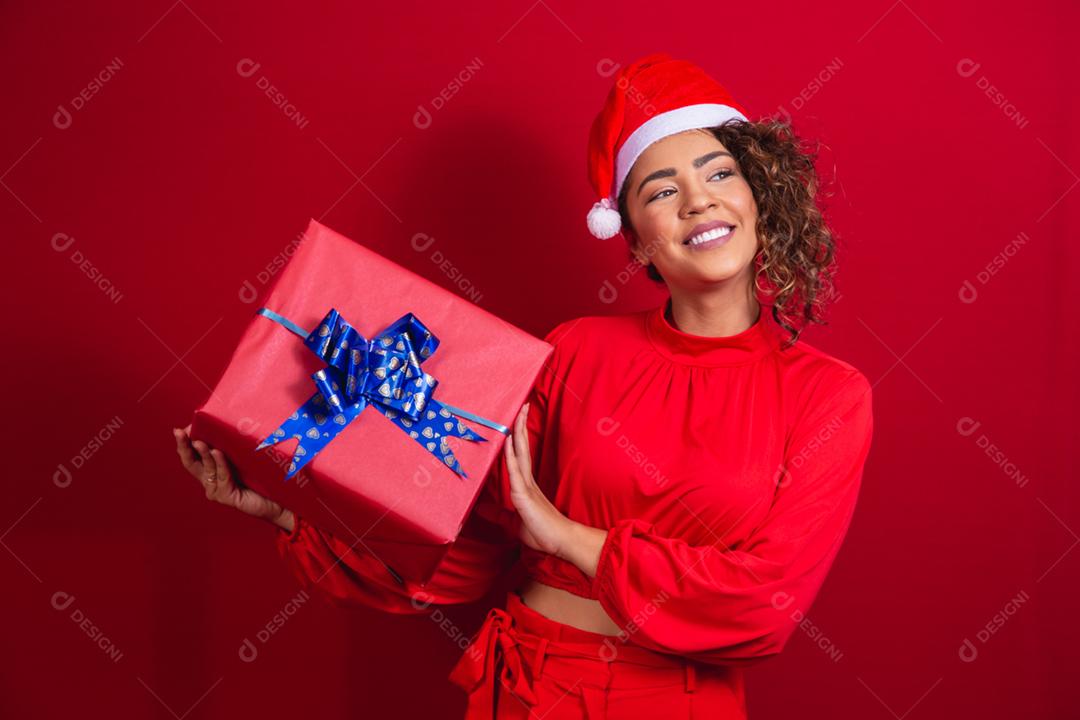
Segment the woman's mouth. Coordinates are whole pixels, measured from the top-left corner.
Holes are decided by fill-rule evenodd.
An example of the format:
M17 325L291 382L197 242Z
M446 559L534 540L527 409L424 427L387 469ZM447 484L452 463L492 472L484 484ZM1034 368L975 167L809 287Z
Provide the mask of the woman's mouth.
M683 244L694 250L704 250L714 248L725 244L734 232L735 228L731 226L723 226L714 228L692 236Z

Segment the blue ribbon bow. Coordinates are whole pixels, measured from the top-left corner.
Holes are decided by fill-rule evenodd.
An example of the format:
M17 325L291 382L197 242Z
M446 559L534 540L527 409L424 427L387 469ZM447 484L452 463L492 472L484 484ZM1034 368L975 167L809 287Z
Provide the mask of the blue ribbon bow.
M461 424L461 416L509 435L508 427L435 400L432 396L439 381L420 368L421 363L433 354L439 345L437 337L411 312L404 315L371 340L366 339L332 307L314 331L308 332L286 318L264 307L257 312L281 324L304 339L304 344L326 362L327 366L311 375L318 391L255 448L262 449L291 437L299 440L285 479L289 479L309 462L370 404L460 476L467 477L447 443L447 437L461 437L478 443L487 440Z

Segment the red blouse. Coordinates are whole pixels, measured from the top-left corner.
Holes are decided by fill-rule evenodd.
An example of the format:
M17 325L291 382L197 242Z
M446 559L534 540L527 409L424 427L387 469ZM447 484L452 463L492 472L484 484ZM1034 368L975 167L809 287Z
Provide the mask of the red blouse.
M556 348L531 392L528 425L534 477L558 509L573 520L609 531L593 579L565 560L524 547L518 540L520 521L511 503L505 460L499 459L487 478L480 501L435 576L424 586L398 584L361 543L323 533L299 519L292 534L280 532L277 546L299 580L341 599L400 613L425 612L430 604L467 602L481 597L520 554L530 577L598 602L636 645L715 664L749 664L780 652L816 596L850 524L872 435L872 388L864 375L852 366L802 342L783 350L785 335L764 305L756 324L734 336L706 337L682 333L665 318L666 303L650 310L611 316L586 316L560 323L544 338Z

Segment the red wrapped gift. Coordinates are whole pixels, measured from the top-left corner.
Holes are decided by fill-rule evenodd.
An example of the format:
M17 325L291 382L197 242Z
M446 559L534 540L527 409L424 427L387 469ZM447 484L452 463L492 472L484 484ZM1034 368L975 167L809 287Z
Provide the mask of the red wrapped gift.
M210 397L195 413L190 435L226 452L243 484L289 508L310 522L374 554L398 574L418 582L427 581L458 534L494 462L501 462L502 442L553 347L463 299L313 220L252 320Z

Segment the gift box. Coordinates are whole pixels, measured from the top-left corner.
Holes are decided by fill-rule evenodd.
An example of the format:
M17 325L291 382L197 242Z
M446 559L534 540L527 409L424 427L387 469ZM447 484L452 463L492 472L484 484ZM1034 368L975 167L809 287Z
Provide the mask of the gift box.
M206 402L195 411L190 435L224 451L240 482L299 514L308 522L376 555L395 575L422 583L429 579L463 525L494 462L501 462L502 443L553 347L312 219L290 258L265 298L253 304L253 315L221 377Z

